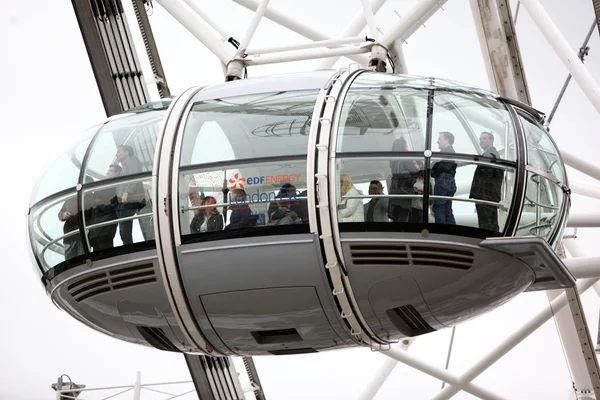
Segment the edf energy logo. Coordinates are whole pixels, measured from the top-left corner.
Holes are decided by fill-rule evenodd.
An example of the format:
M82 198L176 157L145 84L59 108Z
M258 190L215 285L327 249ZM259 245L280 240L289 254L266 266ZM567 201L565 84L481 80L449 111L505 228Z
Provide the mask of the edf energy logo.
M301 174L285 174L262 176L257 176L244 178L237 172L233 177L228 180L229 184L230 184L232 189L238 189L236 188L244 189L246 185L269 184L277 184L292 183L300 181Z
M239 189L244 189L244 184L246 181L246 179L240 176L237 172L233 177L228 180L228 182L232 185L231 188L234 189L241 188Z

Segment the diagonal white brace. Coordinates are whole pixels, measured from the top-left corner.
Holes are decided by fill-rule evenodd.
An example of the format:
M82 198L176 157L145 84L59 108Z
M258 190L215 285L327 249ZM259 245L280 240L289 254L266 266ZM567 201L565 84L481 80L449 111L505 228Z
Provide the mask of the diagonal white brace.
M364 29L365 25L365 19L362 12L358 12L355 16L350 23L346 26L342 32L339 37L344 37L357 35ZM324 60L320 63L317 69L330 69L334 66L338 59L338 57L333 57ZM373 0L371 7L375 16L379 10L385 2L387 0Z
M423 22L428 20L437 10L441 9L446 0L421 0L410 9L406 13L395 26L388 30L382 37L380 43L385 46L390 46L395 40L402 39L405 41L418 29L422 26Z
M596 165L590 162L584 160L579 157L568 152L564 150L561 150L561 156L563 160L566 165L575 169L595 179L600 181L600 168Z
M220 39L208 24L186 4L179 0L156 0L159 4L201 42L214 54L216 55L223 64L227 64L232 58L235 53L234 49L229 47L224 43Z
M553 316L553 313L557 312L564 308L568 302L567 295L563 293L551 302L550 306L545 308L523 325L503 342L461 376L456 384L449 385L436 395L432 400L447 400L463 389L465 384L472 381L526 338L540 327ZM599 280L597 279L589 279L581 281L577 284L577 289L579 293L583 293Z
M428 364L417 357L405 351L395 348L393 348L385 352L381 353L414 368L422 372L438 379L452 385L458 385L460 381L459 377L444 369ZM460 388L469 393L477 397L493 400L500 400L504 398L497 395L473 383L469 382L470 383L462 383Z
M277 10L272 7L270 7L265 10L264 18L265 17L313 41L330 40L331 38L308 25L298 21L298 20ZM259 5L258 0L232 0L236 3L248 9L256 11ZM368 58L363 56L351 55L348 57L359 64L368 64Z
M585 94L598 112L600 113L600 88L575 51L568 42L554 23L538 0L521 0L521 4L527 11L530 17L538 27L549 43Z

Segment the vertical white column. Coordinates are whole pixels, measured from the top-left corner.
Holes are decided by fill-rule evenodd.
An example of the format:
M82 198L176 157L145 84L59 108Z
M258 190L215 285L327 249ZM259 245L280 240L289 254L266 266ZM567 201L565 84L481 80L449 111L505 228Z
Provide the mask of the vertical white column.
M134 391L133 400L140 400L141 398L141 371L137 371L136 375L136 379L133 390Z

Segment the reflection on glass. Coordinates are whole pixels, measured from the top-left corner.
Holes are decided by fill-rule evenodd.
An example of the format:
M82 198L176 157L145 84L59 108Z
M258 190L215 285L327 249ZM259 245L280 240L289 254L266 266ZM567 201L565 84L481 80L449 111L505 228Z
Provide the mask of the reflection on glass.
M457 153L477 155L481 155L482 151L480 138L483 133L487 134L496 150L498 158L512 161L516 161L515 131L508 111L502 103L496 100L464 93L435 92L433 113L432 142L436 140L437 135L443 131L452 133L455 139L454 148ZM432 146L432 151L436 151L436 146Z
M75 193L38 204L31 210L29 230L32 236L33 248L45 271L61 263L85 254L86 248L93 252L105 250L125 244L142 242L154 239L152 216L152 205L149 198L151 178L137 178L136 180L98 186L88 187L93 178L87 176L81 192L82 205L78 205L78 197ZM144 197L139 201L135 202L136 206L131 208L130 214L125 215L119 211L124 205L117 195L119 187L132 184L140 185L143 189ZM112 166L107 175L114 177L118 175L118 171ZM83 209L83 226L80 225L79 209ZM86 233L82 240L81 229Z
M104 125L95 140L90 152L87 163L85 173L97 180L106 179L106 171L110 165L119 164L122 168L121 176L150 171L153 167L155 149L162 122L166 111L161 109L122 115Z
M564 176L563 166L560 160L558 150L550 138L548 132L538 123L528 116L523 115L519 112L519 117L523 125L526 140L528 160L528 165L535 167L556 177L559 182L563 182Z
M93 252L105 250L123 245L154 240L153 213L150 197L151 189L151 179L147 177L128 181L110 184L108 180L103 186L83 189L84 196L89 199L84 214L84 222L90 247ZM106 174L108 179L118 177L118 165L112 165ZM119 195L128 189L132 194L125 200Z
M545 239L549 239L554 232L558 222L563 199L563 192L561 187L548 179L528 170L526 192L526 198L517 233L518 236L523 236L532 235L539 236Z
M32 198L31 205L42 199L66 189L73 188L79 183L78 181L83 159L92 137L97 132L101 125L97 125L85 131L77 141L62 155L48 167L41 177L37 181Z
M308 214L306 182L306 163L302 161L290 161L239 165L209 170L197 169L181 172L179 179L180 230L182 235L210 233L258 227L308 224Z
M422 224L424 220L436 224L436 212L443 213L445 219L446 207L450 208L455 224L497 232L503 231L510 210L515 184L515 166L500 165L492 161L480 161L472 162L435 158L431 159L432 171L438 164L437 171L447 167L455 169L455 175L450 178L453 188L452 196L436 194L434 187L437 183L439 193L447 186L446 177L430 178L429 182L425 181L424 159L413 156L388 158L378 157L359 159L338 159L337 172L339 183L337 191L338 222L389 222ZM353 203L359 199L363 206L362 213L356 210ZM424 194L427 184L430 196L428 204L424 204ZM436 209L436 202L441 210ZM415 230L422 229L417 226ZM350 212L345 209L355 210Z
M402 136L411 150L425 150L425 136L427 101L427 91L408 88L395 85L391 86L380 80L389 78L379 76L379 80L372 80L372 74L361 74L352 84L344 100L340 118L336 148L338 152L380 152L399 151L393 148L395 140Z
M310 129L310 123L318 92L314 90L304 91L279 92L202 101L195 104L187 117L181 149L180 165L185 166L224 161L288 155L297 155L306 154Z

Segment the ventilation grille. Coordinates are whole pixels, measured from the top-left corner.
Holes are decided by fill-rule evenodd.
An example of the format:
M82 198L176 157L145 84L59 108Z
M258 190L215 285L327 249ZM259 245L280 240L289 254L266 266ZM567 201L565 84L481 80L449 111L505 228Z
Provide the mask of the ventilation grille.
M137 326L138 330L144 339L151 345L156 348L160 350L176 352L180 352L179 350L171 341L165 334L163 330L159 328L142 326Z
M428 333L436 330L428 324L416 308L412 305L404 305L387 311L387 315L399 331L405 335L412 337Z
M114 269L92 275L68 285L67 289L69 293L75 301L79 302L100 294L116 290L138 286L144 284L156 282L153 264L146 264Z
M472 267L474 259L474 254L472 251L460 249L437 246L415 245L396 244L388 245L361 245L350 245L353 264L356 266L424 266L450 268L467 270Z

